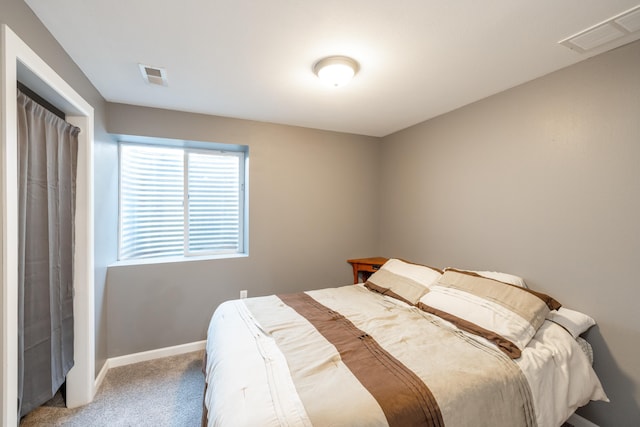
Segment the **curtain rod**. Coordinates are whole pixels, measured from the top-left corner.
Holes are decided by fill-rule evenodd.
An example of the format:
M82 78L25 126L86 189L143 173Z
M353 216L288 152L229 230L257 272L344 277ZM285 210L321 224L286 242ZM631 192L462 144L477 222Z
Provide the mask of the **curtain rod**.
M17 85L18 89L34 100L34 101L54 114L64 120L66 120L66 116L64 112L60 110L50 103L27 86L19 81L17 81Z

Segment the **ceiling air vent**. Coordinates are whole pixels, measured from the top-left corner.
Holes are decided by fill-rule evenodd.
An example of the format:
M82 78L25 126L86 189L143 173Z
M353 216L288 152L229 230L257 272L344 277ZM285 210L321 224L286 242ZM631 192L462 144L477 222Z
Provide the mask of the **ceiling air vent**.
M640 6L637 6L625 12L593 26L574 35L558 42L558 43L578 52L583 53L589 52L601 47L613 48L632 41L640 37Z
M147 83L157 85L164 86L168 85L166 70L163 68L149 66L147 65L139 64L140 70L144 79Z

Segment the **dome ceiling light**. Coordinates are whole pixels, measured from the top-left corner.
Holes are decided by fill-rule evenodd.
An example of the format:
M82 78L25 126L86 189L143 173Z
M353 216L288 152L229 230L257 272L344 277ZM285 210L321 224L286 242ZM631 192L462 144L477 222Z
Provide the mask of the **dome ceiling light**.
M322 81L331 86L335 87L344 86L352 79L359 69L359 65L354 59L343 56L332 56L319 60L313 67L313 71Z

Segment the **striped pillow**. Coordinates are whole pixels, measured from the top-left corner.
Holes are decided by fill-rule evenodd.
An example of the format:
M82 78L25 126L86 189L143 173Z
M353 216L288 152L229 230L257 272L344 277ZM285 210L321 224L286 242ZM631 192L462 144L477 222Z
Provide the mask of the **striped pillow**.
M553 299L543 294L535 293L526 289L470 273L447 269L437 283L431 287L430 292L421 297L418 307L426 311L443 317L462 329L491 340L512 358L518 358L543 322L550 310L546 302Z
M440 271L436 269L422 265L415 264L396 259L390 259L376 272L370 276L365 285L368 289L387 295L394 297L414 306L424 294L429 291L429 286L436 282L441 275Z

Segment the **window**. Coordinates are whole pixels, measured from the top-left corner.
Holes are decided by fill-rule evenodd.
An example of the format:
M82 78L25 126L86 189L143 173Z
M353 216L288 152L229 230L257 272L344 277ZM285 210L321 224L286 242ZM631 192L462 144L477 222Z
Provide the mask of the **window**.
M245 175L246 148L236 151L223 151L166 145L137 144L120 142L120 169L119 260L127 260L162 257L215 255L244 253Z

